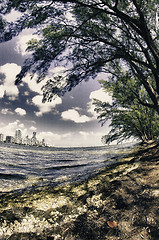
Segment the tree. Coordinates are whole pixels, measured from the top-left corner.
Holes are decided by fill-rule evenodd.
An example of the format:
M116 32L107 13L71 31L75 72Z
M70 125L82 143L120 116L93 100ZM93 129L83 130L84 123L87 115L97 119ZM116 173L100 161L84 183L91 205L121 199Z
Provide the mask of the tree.
M141 0L65 0L49 0L45 1L31 0L6 0L1 3L0 12L1 16L9 13L13 9L22 13L21 17L13 23L8 23L3 20L3 24L4 28L0 40L5 42L20 33L24 28L35 28L41 38L40 40L31 40L28 45L28 50L33 51L32 58L26 60L23 67L16 80L16 83L20 82L25 75L29 72L32 78L36 72L38 75L38 81L42 81L47 74L50 66L53 62L57 61L66 66L67 70L65 74L50 80L43 86L44 97L44 101L50 101L55 95L59 96L70 90L83 80L87 80L90 77L95 77L97 73L102 72L107 73L112 76L114 75L114 69L112 66L124 68L132 78L135 77L148 93L150 101L144 101L141 96L136 94L136 97L141 104L150 108L155 109L159 114L159 37L156 19L156 15L158 4L158 0L151 0L147 1Z
M111 118L111 123L110 125L111 129L108 134L102 137L102 141L107 144L115 141L119 142L128 139L132 137L143 142L148 142L152 139L154 141L158 139L159 133L159 116L155 110L142 105L136 98L136 92L146 102L149 97L142 85L138 82L136 78L131 79L127 72L123 72L120 68L115 72L118 76L118 80L115 78L108 82L104 80L100 81L102 86L104 90L112 95L112 103L102 102L98 100L94 100L94 104L97 105L95 109L98 114L98 118L100 123L101 122L103 126L107 120Z

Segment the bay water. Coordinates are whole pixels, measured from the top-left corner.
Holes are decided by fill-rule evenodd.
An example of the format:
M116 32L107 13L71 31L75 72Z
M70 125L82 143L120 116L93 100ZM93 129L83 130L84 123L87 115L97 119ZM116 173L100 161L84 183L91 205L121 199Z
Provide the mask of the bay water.
M2 193L16 190L20 190L34 187L50 185L61 184L67 182L72 182L79 181L83 180L96 173L102 168L111 164L115 163L120 158L127 154L128 150L133 147L133 144L116 145L108 146L86 147L65 148L47 147L39 147L27 146L11 144L0 143L0 192Z

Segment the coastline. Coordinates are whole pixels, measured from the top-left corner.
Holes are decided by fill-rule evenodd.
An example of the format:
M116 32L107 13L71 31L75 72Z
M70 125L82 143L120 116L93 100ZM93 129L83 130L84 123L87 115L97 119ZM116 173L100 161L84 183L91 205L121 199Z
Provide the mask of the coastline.
M147 239L159 239L159 221L158 216L159 194L159 166L158 162L159 156L159 147L152 144L148 146L138 146L128 156L105 168L95 175L82 182L74 183L62 186L48 187L40 187L32 191L26 191L20 194L8 193L0 195L0 216L1 222L0 235L0 239L4 240L7 239L11 240L18 239L52 239L56 240L65 239L69 240L78 239L91 240L118 239L130 239L134 240Z

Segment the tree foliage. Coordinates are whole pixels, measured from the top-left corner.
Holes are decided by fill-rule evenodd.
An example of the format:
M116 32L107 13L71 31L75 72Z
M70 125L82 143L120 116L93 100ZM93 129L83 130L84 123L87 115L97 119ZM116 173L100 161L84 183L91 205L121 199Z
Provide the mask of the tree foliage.
M108 134L102 137L102 141L107 144L115 141L119 142L133 137L138 140L145 142L152 140L154 141L158 139L159 133L159 117L157 113L154 109L144 106L137 100L136 95L137 93L145 102L150 101L147 93L141 84L140 85L136 78L132 79L127 72L123 72L120 68L115 72L118 76L118 80L115 78L108 82L104 80L100 81L102 86L105 91L110 93L112 97L112 103L102 102L98 100L94 100L94 104L97 105L95 109L98 114L98 118L102 125L109 119L111 119L111 123L110 125L111 129Z
M38 74L38 81L42 81L47 74L51 64L57 62L67 67L65 77L61 76L55 78L50 78L47 83L43 88L44 94L44 101L50 100L57 95L63 95L66 91L70 91L74 87L80 82L96 76L99 72L108 73L114 77L114 70L113 66L119 66L126 69L131 77L135 77L144 88L149 95L149 99L145 101L140 95L135 94L141 104L156 110L159 114L159 38L158 29L156 25L156 15L158 4L158 0L151 0L147 1L141 0L65 0L49 0L45 1L31 0L5 0L1 2L0 12L2 17L13 10L21 12L21 17L14 22L7 22L3 20L3 32L0 39L2 41L6 41L17 35L25 28L35 28L37 33L41 36L40 40L29 42L28 51L33 51L32 57L26 60L23 67L16 80L17 84L29 72L32 77L35 73Z

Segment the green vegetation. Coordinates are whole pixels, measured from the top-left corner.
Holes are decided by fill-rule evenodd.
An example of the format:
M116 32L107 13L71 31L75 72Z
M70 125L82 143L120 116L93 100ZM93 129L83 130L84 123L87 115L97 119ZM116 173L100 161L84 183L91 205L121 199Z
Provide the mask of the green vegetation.
M43 87L43 101L50 101L57 96L61 96L72 89L82 81L94 77L99 73L105 74L107 83L104 83L104 89L113 91L114 100L113 105L97 102L97 107L100 114L99 117L102 123L108 118L112 117L112 130L105 139L106 142L110 142L119 138L122 139L132 136L136 137L144 141L154 140L158 135L159 92L159 42L158 19L158 10L159 5L157 0L151 0L147 1L141 0L109 0L105 1L101 0L66 0L62 1L58 0L39 1L27 0L8 0L1 2L0 9L1 33L0 42L7 41L18 34L24 29L29 28L34 29L39 36L39 40L34 38L28 42L28 51L32 51L32 57L25 61L21 71L17 76L16 83L19 83L28 72L31 78L36 74L38 75L37 82L42 81L47 75L50 67L58 64L65 66L65 71L58 76L50 78ZM7 22L4 16L12 12L12 10L22 13L19 18L13 22Z
M96 106L95 110L99 114L98 118L102 125L109 119L111 120L111 129L107 135L103 136L102 141L105 143L109 143L115 140L119 142L127 139L133 137L143 142L156 141L159 135L159 116L155 110L142 105L141 101L135 96L140 96L146 102L150 102L149 96L141 84L140 85L136 78L132 78L128 73L116 68L115 74L119 77L112 78L108 81L101 80L100 82L104 90L109 93L112 97L112 103L104 102L97 100L93 101Z
M6 41L10 39L26 28L34 28L41 37L40 41L34 39L28 43L28 50L34 51L32 57L26 60L16 82L20 82L25 75L29 72L33 76L36 72L39 77L37 81L42 81L45 77L52 62L59 62L67 68L65 75L60 76L55 79L50 79L43 88L44 94L44 101L49 101L57 95L61 95L70 90L83 80L87 80L90 77L95 77L97 73L101 72L113 75L115 70L114 66L118 65L123 68L128 72L132 79L136 78L139 84L141 84L149 96L149 100L145 101L141 96L135 96L140 99L140 103L154 109L159 113L159 59L158 36L158 28L156 19L156 15L158 6L158 1L128 0L124 1L118 0L110 0L106 1L100 0L66 0L62 1L58 0L39 1L27 0L8 0L1 2L0 11L2 17L6 14L10 13L13 9L22 13L21 17L12 23L8 23L3 18L1 41Z

